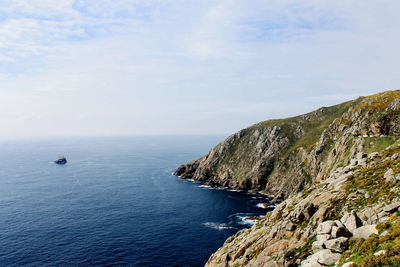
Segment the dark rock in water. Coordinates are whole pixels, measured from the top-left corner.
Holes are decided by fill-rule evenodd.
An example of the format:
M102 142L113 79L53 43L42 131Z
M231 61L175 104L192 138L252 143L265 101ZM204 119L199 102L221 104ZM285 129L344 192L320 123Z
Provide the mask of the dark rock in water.
M59 164L66 164L67 162L66 158L64 156L60 156L55 162L54 160L54 163Z

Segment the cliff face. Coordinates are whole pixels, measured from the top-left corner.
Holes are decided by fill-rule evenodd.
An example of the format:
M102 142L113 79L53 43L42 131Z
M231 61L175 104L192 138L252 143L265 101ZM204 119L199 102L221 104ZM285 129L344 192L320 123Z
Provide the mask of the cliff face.
M383 135L400 135L399 111L400 107L400 91L389 91L380 94L364 97L338 105L319 109L307 114L287 119L273 120L262 122L240 131L232 135L212 149L208 154L201 158L181 166L176 170L175 175L185 178L191 178L212 185L230 186L237 189L254 190L272 194L283 199L298 192L316 182L326 179L330 174L332 169L349 164L351 159L363 144L364 139L354 139L360 136L376 137Z
M349 165L332 170L328 178L297 194L290 197L277 206L274 211L261 218L252 228L243 230L228 239L220 249L210 257L206 266L298 266L309 267L336 266L400 266L400 137L391 139L391 144L382 151L381 140L369 154L358 152Z
M215 184L231 185L241 188L260 189L270 193L281 193L285 200L276 207L274 211L261 218L252 228L239 231L236 235L230 237L218 251L211 256L206 266L389 266L400 266L400 91L389 91L380 94L364 97L333 107L320 109L312 113L290 119L264 122L253 126L230 137L213 149L205 157L178 168L177 174Z

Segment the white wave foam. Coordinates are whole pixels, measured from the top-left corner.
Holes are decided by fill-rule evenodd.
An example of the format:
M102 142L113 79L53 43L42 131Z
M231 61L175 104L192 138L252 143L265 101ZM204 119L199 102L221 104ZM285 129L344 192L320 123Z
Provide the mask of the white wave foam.
M207 222L203 223L204 226L217 230L222 231L220 230L234 229L234 227L229 226L223 223Z
M201 188L205 188L208 189L212 187L208 185L200 185L197 187Z
M267 208L266 204L268 203L259 203L255 205L257 206L255 207L266 209Z
M254 219L249 219L249 217L245 216L236 216L240 219L239 220L238 224L252 226L258 221Z
M228 191L231 192L241 192L242 190L229 189Z

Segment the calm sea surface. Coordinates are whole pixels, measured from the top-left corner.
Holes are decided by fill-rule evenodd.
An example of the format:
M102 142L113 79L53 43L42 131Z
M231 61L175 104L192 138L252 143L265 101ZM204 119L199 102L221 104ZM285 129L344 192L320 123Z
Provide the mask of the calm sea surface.
M267 202L264 198L240 192L210 189L199 184L179 179L171 174L178 165L200 157L225 137L221 136L174 137L108 137L22 140L0 142L0 266L74 266L105 265L156 266L202 266L216 249L221 246L226 238L246 226L243 216L265 214L267 210L257 207L259 203ZM66 156L69 163L63 166L51 163L60 155Z

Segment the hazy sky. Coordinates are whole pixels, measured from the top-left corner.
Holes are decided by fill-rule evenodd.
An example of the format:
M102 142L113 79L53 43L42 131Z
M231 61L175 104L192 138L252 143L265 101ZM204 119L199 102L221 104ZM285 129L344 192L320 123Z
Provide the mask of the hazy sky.
M262 120L297 115L317 108L342 102L359 96L400 87L399 63L400 59L400 0L365 0L265 1L148 0L0 0L0 137L91 135L166 134L200 134L231 133Z

